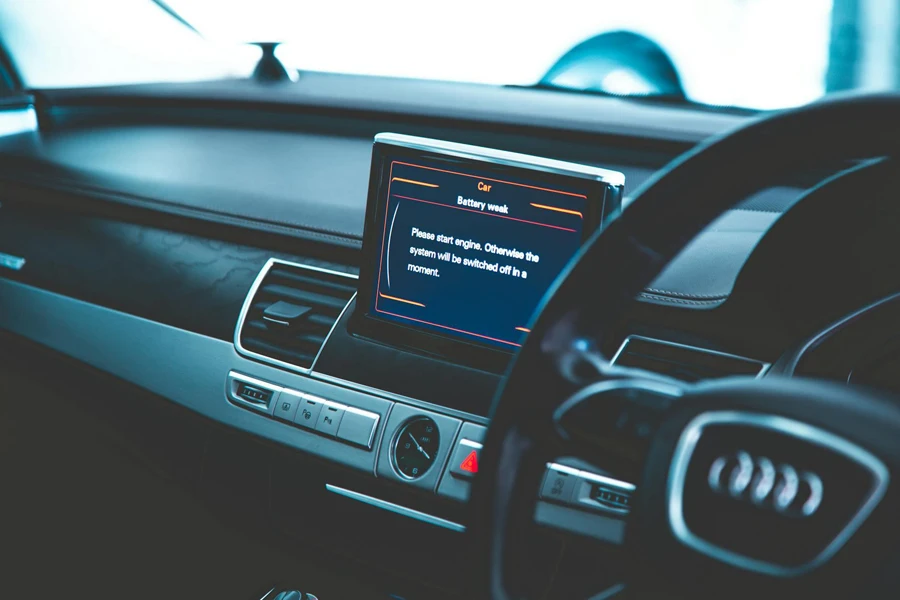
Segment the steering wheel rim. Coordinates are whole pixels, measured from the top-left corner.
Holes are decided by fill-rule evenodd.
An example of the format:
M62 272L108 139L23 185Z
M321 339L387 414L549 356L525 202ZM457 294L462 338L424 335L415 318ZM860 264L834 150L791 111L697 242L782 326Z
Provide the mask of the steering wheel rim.
M531 518L544 463L569 450L585 450L566 443L544 444L558 425L553 416L564 402L586 386L610 378L625 378L635 374L611 369L600 351L626 307L700 231L746 196L791 171L834 161L900 155L900 96L889 94L837 98L767 117L705 143L676 160L635 192L631 203L620 217L592 236L551 287L540 306L528 340L512 364L496 398L481 467L472 492L473 525L485 568L484 583L493 599L523 596L508 574L507 556L524 535L521 524ZM866 397L858 411L837 410L839 418L871 422L876 414L882 425L900 432L900 411L880 399ZM797 396L810 403L805 410L814 410L817 393L839 407L844 392L817 384L807 388L778 382L762 385L766 394ZM722 390L715 385L687 403L709 410L709 399L763 393L748 383ZM660 429L677 438L688 423L665 417ZM647 482L648 472L670 466L649 460L641 465L641 482ZM877 450L893 471L896 457L887 449ZM628 527L634 530L642 513L636 508ZM782 589L796 593L797 586L781 580ZM757 411L759 402L746 400L747 410ZM659 431L648 449L661 445ZM781 409L771 404L767 409L777 414ZM678 440L666 439L670 451ZM647 537L643 534L628 535L631 539ZM749 590L760 582L753 578Z

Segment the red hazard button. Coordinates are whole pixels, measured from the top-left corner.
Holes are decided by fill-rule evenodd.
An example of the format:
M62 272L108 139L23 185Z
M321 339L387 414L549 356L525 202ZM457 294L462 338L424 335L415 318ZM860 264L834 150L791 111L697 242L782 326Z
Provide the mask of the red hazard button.
M460 470L466 472L474 474L478 472L477 451L472 450L459 466Z
M479 466L479 457L482 447L481 443L463 438L458 443L451 461L451 473L458 477L471 479L478 472Z

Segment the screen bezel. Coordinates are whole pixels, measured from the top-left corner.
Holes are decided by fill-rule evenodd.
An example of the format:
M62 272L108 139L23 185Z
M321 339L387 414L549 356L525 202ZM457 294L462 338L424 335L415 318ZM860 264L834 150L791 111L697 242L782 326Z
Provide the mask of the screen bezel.
M477 147L391 134L378 134L373 146L356 307L348 322L348 332L375 342L495 373L502 373L515 351L488 344L386 319L371 310L372 296L380 260L380 216L387 202L386 187L391 159L422 160L458 167L467 165L508 177L519 176L553 185L573 185L585 190L587 197L582 241L586 240L603 223L619 212L624 178L620 173L585 166Z

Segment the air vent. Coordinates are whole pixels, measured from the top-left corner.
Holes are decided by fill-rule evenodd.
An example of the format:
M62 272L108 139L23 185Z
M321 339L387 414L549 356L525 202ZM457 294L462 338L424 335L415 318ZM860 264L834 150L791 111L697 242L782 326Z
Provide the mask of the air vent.
M615 365L643 369L664 375L687 382L693 382L730 376L741 375L757 377L762 375L770 365L762 362L738 356L686 345L633 335L625 340L611 362Z
M309 370L333 326L356 290L357 276L319 268L271 259L261 271L246 300L236 330L235 345L239 353L294 369Z

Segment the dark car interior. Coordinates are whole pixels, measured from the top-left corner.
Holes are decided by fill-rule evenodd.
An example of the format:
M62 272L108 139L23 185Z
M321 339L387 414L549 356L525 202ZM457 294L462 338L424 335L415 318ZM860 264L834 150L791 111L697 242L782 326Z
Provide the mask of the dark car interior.
M897 203L900 99L896 94L849 94L773 113L531 88L308 72L290 82L270 63L257 78L79 88L29 88L17 74L15 56L0 52L6 90L0 97L0 542L0 596L23 597L271 599L616 598L894 598L897 594L900 357L900 207Z

